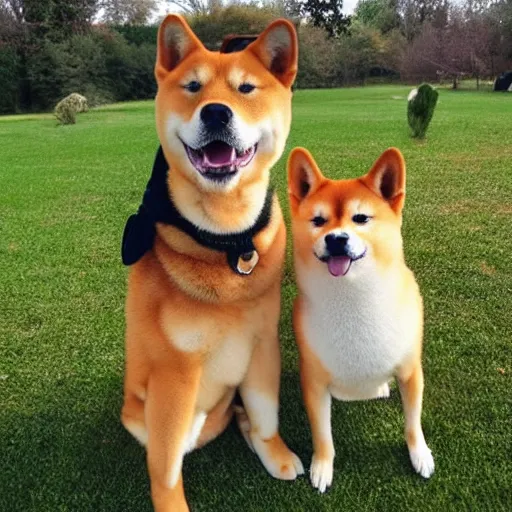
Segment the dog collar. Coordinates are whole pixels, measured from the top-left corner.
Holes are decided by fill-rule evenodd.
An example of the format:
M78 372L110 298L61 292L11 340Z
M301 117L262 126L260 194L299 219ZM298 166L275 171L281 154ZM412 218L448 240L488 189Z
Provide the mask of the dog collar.
M243 275L250 274L258 262L259 257L252 239L269 224L272 208L273 190L268 187L263 207L254 225L243 232L224 234L213 233L200 228L182 216L169 196L167 184L167 178L169 167L162 150L161 145L157 152L151 175L144 193L142 202L137 213L130 216L126 223L123 236L121 253L123 264L128 266L134 264L149 250L153 247L156 231L156 223L159 222L176 227L194 239L198 244L213 250L226 253L228 263L231 269L238 274Z

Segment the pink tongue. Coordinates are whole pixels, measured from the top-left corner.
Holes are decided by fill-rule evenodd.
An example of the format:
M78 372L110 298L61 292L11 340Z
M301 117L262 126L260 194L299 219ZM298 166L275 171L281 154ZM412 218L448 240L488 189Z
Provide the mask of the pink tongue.
M211 167L213 168L230 166L235 162L236 156L235 149L224 142L216 141L209 144L203 148L203 160L202 165L205 167Z
M351 259L346 256L340 256L336 257L331 257L328 261L328 269L332 276L338 277L338 276L342 275L344 276L348 271L350 267L351 263Z

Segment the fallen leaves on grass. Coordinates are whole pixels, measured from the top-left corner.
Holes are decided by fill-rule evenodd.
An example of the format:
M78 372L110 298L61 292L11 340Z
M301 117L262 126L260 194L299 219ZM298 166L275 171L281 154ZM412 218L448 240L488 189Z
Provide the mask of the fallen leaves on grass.
M496 269L492 265L488 265L485 261L482 261L480 265L481 270L484 275L491 276L495 274L496 273Z

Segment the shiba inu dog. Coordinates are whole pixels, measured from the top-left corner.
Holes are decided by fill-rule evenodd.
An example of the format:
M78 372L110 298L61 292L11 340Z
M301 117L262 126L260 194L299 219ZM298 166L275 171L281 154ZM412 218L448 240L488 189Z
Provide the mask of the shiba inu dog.
M294 306L293 323L300 354L300 373L303 396L312 432L314 451L310 472L311 484L322 493L332 484L333 462L335 454L330 423L331 396L341 400L361 400L389 396L389 380L394 376L398 379L405 415L405 433L411 461L415 470L427 479L434 471L433 457L425 441L421 425L423 382L422 364L423 306L418 286L404 259L401 234L402 210L405 198L405 162L400 152L392 147L384 152L366 175L358 179L334 181L325 178L307 149L297 148L290 155L288 163L288 186L292 217L295 268L299 293Z
M272 477L289 480L304 472L301 462L282 440L278 431L278 401L280 374L278 323L280 312L280 284L285 252L285 227L278 200L269 187L269 172L283 152L291 121L291 87L297 71L297 40L294 26L284 19L274 22L250 44L236 53L211 52L205 49L181 16L168 15L158 32L156 122L161 148L139 212L128 220L123 241L123 261L131 266L126 306L126 367L122 421L127 430L146 447L153 505L158 512L182 512L188 510L182 479L183 455L207 443L223 431L234 413L233 398L238 388L244 405L237 409L239 423L245 438Z

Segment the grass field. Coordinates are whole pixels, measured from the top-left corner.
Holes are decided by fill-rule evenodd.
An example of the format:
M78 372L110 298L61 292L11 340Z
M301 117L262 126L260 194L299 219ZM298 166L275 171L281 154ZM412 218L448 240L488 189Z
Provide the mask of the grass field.
M333 428L337 453L334 485L327 495L316 494L305 477L293 483L272 480L233 427L204 449L187 456L184 467L187 494L193 511L395 511L512 510L512 95L443 91L425 144L410 140L406 124L406 87L372 88L297 92L294 99L294 121L286 152L297 144L309 147L329 177L350 177L362 174L388 145L401 147L409 167L404 229L407 260L420 282L426 305L424 430L436 461L436 474L427 482L412 472L402 432L403 416L396 388L389 401L333 404ZM81 115L76 126L58 127L50 116L0 117L0 511L142 512L151 510L144 451L122 428L118 418L122 399L125 270L118 253L125 220L138 207L157 145L151 102L109 106ZM300 396L297 363L290 317L295 290L289 252L283 287L282 340L283 362L281 423L283 436L308 467L311 456L311 440ZM272 173L288 219L284 157Z

